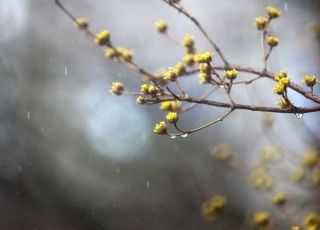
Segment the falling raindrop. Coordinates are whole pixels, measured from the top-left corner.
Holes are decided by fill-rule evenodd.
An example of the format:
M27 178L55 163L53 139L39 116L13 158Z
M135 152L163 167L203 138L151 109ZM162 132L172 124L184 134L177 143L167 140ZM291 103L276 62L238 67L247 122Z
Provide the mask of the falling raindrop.
M186 138L188 135L188 133L184 133L186 134L181 135L181 137Z
M151 188L150 187L150 181L148 180L147 179L146 184L147 189Z
M303 114L301 113L297 113L295 114L298 119L301 119L303 116Z
M288 11L288 3L286 1L284 4L284 10L287 11Z
M67 76L68 72L68 69L66 65L64 71L65 76Z
M178 136L174 135L171 135L170 138L172 139L174 139Z
M31 116L30 111L28 111L27 114L27 120L30 120Z

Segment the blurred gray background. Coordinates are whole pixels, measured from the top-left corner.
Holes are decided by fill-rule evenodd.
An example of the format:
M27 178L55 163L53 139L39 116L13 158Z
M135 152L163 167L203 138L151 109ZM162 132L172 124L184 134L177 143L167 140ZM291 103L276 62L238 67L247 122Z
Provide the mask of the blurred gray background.
M137 106L134 97L117 97L110 95L108 91L112 81L122 81L128 90L137 91L142 79L135 73L105 58L101 50L88 40L54 4L54 0L0 0L0 114L0 229L141 229L248 229L242 224L250 211L257 209L273 209L268 202L248 187L246 177L226 168L210 156L210 150L218 143L228 143L239 160L239 165L246 171L254 161L260 148L266 146L277 146L285 149L289 160L282 162L281 170L286 171L297 161L297 156L291 151L300 152L319 143L319 114L306 114L299 120L293 115L274 115L274 127L267 131L262 125L263 113L237 111L220 124L184 138L171 139L154 135L152 131L154 124L163 118L164 113L159 112L158 106ZM203 25L222 49L230 62L247 66L261 67L258 31L253 26L254 17L265 14L265 7L270 4L275 5L283 12L283 16L272 24L272 32L280 38L280 44L271 55L270 69L275 73L287 67L292 78L298 82L303 74L319 74L319 42L310 29L310 23L319 21L319 1L283 0L227 0L182 0L182 2ZM170 26L169 33L180 40L187 33L194 34L199 52L211 48L191 22L160 0L99 0L93 1L77 0L61 0L75 15L88 17L93 31L97 32L105 28L110 30L114 44L135 50L134 60L152 72L174 64L183 56L183 50L159 35L153 28L153 23L161 18L167 20ZM239 101L272 105L276 103L277 97L271 94L272 82L263 81L254 88L250 86L235 91L234 95ZM200 213L201 204L213 194L225 194L229 199L226 217L214 224L204 221ZM182 127L187 128L195 127L219 116L219 109L201 106L181 118ZM191 95L202 95L209 87L200 87L196 76L192 79L186 79L182 84ZM306 101L293 95L296 105L308 105ZM279 176L279 184L289 188L285 177ZM283 138L276 142L273 132ZM245 80L251 76L241 75ZM217 57L213 62L220 63Z

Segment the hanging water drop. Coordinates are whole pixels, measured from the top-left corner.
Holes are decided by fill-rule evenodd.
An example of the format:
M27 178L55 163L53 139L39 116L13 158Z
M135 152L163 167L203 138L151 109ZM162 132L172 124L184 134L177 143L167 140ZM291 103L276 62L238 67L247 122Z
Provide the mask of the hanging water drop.
M176 135L171 135L170 137L171 139L175 139L176 137Z
M188 133L184 133L186 134L181 135L181 137L186 138L188 135Z
M301 113L297 113L295 114L298 119L301 119L303 116L303 114Z

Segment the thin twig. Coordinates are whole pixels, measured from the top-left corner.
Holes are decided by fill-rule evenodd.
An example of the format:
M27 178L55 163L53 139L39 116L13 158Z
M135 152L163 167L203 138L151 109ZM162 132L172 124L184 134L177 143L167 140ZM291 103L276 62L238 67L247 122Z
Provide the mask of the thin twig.
M196 26L208 41L214 49L218 54L223 62L225 66L229 66L229 64L218 45L212 40L206 31L195 17L194 17L188 12L186 10L181 4L175 4L169 0L163 0L163 1L183 14L191 20Z

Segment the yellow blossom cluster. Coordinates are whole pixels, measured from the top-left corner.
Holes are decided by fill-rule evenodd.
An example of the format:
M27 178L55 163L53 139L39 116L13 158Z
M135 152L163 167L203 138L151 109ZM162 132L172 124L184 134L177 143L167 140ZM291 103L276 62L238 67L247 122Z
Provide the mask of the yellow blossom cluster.
M167 121L171 123L174 123L178 121L178 116L177 112L169 112L166 116Z
M187 65L190 66L192 66L194 63L194 55L192 54L186 54L186 55L182 57L182 62Z
M165 101L160 104L160 109L163 110L169 110L175 112L179 112L181 109L181 102L176 100L177 101Z
M317 83L317 79L315 75L305 75L303 78L302 82L305 83L308 87L312 87Z
M275 75L274 79L276 80L276 84L272 90L273 93L278 93L276 94L282 95L285 91L290 82L290 77L288 77L287 72L287 70L284 70L279 73Z
M225 207L227 200L225 196L220 195L216 195L212 197L202 205L201 210L202 216L208 221L215 221L220 211Z
M165 33L167 31L168 27L168 25L166 21L164 20L160 20L156 22L155 22L154 26L157 31L161 33Z
M252 187L258 190L267 191L265 190L270 190L273 184L273 180L270 175L268 175L264 165L257 165L251 172L249 178L249 182Z
M255 19L255 26L256 26L258 30L264 30L266 28L268 21L268 19L266 17L260 16L256 18Z
M176 68L171 67L168 69L169 70L165 72L164 75L163 79L167 81L175 82L177 80L178 74Z
M102 31L97 34L96 35L95 39L95 43L100 46L106 45L109 41L110 37L110 34L108 30L104 30Z
M199 66L199 71L200 71L199 73L200 83L203 84L209 83L211 79L211 68L209 64L207 63L200 63Z
M142 93L146 94L150 94L154 95L158 93L159 93L160 89L159 91L159 88L153 85L147 84L145 83L141 85L140 90Z
M265 30L270 21L271 20L277 18L281 16L281 12L275 7L271 6L268 6L266 9L268 14L268 18L264 17L265 16L260 16L256 18L255 17L255 22L254 24L257 28L259 30Z
M305 229L310 230L316 230L320 229L320 219L319 215L318 215L314 212L310 212L304 217L303 222L303 224L305 228Z
M105 56L111 58L117 58L123 61L131 62L133 56L133 52L127 49L120 47L115 48L107 47L105 51Z
M264 211L258 211L253 214L252 221L253 226L257 227L258 228L263 227L267 227L270 223L270 214L268 212Z
M164 72L163 77L164 80L174 82L177 80L178 76L185 72L185 65L183 63L179 62L175 67L169 67L168 71Z
M291 104L290 103L288 100L288 99L282 97L280 98L279 99L277 105L282 108L286 108L290 107Z
M124 87L122 83L120 82L113 82L111 87L110 92L116 95L121 95L124 89Z
M162 135L167 133L167 126L165 122L164 121L160 121L162 122L157 123L154 128L153 132L157 134Z
M196 54L194 57L194 61L198 63L210 63L212 61L213 53L208 51L207 52Z
M80 18L76 18L74 22L80 29L87 29L89 25L89 22L87 18L83 17L78 17Z
M270 19L273 19L281 16L281 12L275 7L271 6L269 6L265 9L267 9L267 13L268 13Z
M238 72L236 69L232 69L224 71L224 75L227 79L232 80L236 79Z
M319 162L320 162L319 152L315 149L310 149L303 153L301 161L304 166L310 166L308 167L314 166Z
M194 45L195 45L194 37L188 34L186 35L185 35L181 43L185 50L187 54L194 54L196 50L195 49Z
M272 201L274 204L279 206L284 204L287 200L287 194L283 192L279 192L272 195Z
M221 143L223 144L219 144L214 147L211 152L210 151L211 156L215 157L215 158L224 162L230 162L233 156L232 150L230 148L227 144Z
M274 36L269 36L268 35L267 40L268 45L272 47L277 46L279 42L279 38L278 38Z

